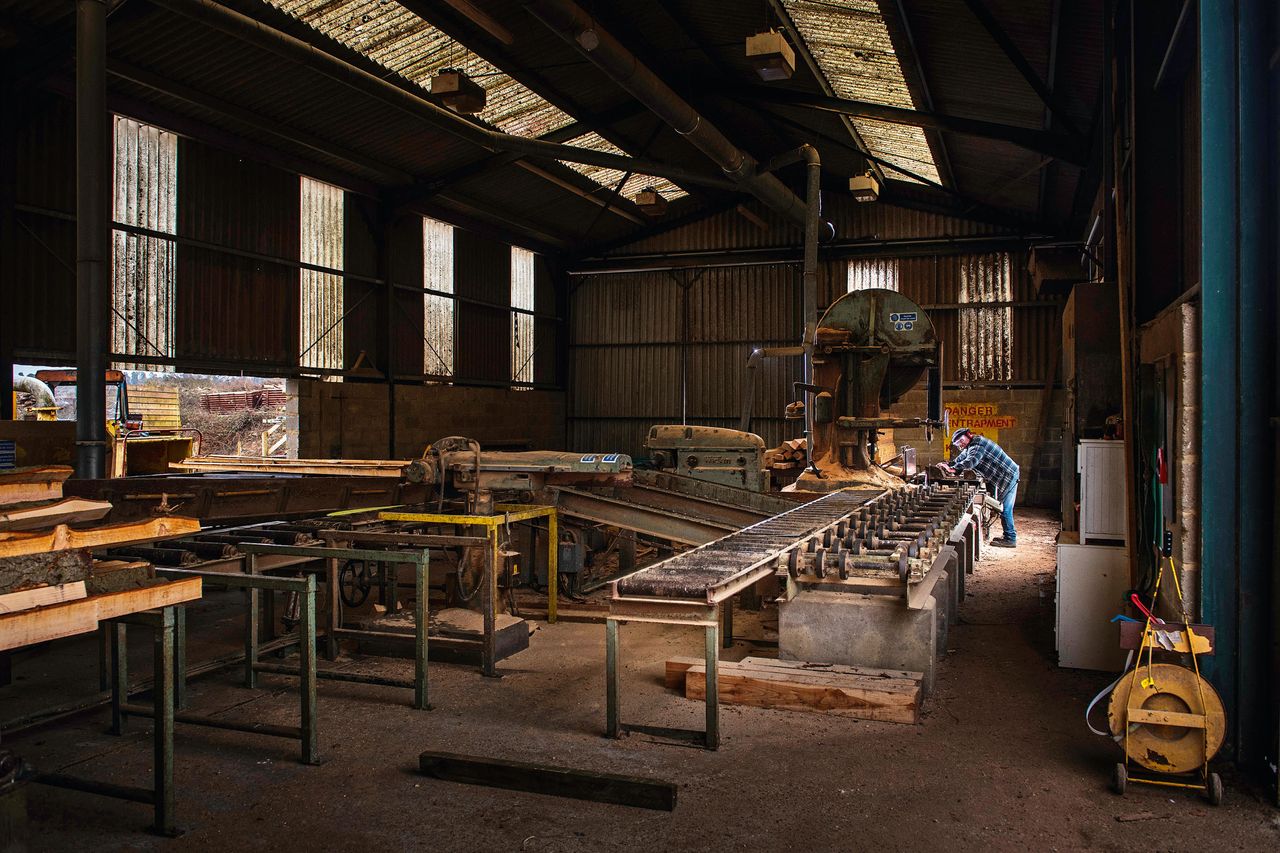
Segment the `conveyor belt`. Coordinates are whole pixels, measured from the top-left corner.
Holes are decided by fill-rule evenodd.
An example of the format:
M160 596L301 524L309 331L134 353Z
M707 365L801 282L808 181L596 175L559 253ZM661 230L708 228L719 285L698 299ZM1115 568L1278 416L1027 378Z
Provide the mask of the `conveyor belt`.
M616 595L623 597L652 597L702 600L711 597L711 591L743 573L771 562L807 536L840 520L884 492L877 490L847 490L835 492L691 550L637 571L617 581L615 585Z

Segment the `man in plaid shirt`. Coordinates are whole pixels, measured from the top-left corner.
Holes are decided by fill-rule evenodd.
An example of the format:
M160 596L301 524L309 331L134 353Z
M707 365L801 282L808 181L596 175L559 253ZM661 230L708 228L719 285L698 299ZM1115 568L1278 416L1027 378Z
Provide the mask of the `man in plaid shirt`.
M953 433L952 444L959 451L949 466L945 466L951 474L958 469L975 471L983 477L987 487L1003 505L1002 514L1003 535L990 543L996 547L1016 548L1016 531L1013 518L1013 511L1016 498L1020 471L1019 466L994 442L981 436L974 435L968 428L960 428Z

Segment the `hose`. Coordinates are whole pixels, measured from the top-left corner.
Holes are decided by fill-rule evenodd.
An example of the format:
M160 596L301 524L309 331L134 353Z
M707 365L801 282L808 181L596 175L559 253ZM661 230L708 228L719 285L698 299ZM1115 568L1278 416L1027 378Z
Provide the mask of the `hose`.
M1101 736L1111 737L1118 740L1120 736L1113 735L1109 730L1100 730L1094 727L1090 719L1094 708L1104 697L1110 694L1124 677L1129 674L1129 668L1133 661L1135 652L1131 649L1128 654L1120 675L1095 696L1086 708L1085 717L1086 724L1092 733Z

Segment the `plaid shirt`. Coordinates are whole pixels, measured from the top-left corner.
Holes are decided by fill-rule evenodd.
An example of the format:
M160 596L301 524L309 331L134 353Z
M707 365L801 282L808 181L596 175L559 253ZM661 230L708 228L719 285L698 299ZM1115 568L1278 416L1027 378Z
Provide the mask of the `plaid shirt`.
M952 460L952 466L957 469L972 469L983 477L989 487L994 487L996 491L995 497L1002 499L1019 476L1020 468L1003 450L999 445L978 435L972 435L970 444Z

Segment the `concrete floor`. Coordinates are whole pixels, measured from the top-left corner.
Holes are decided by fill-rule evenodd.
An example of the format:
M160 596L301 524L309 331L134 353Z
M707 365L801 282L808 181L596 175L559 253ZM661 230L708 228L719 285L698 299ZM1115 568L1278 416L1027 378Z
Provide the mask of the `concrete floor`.
M413 712L407 691L322 682L320 688L322 767L300 766L295 742L178 725L179 820L189 831L174 841L141 833L150 818L146 807L46 787L30 786L32 850L365 850L496 851L972 849L1256 850L1280 848L1280 812L1267 803L1265 793L1227 772L1227 803L1215 810L1193 795L1139 787L1120 799L1105 789L1117 749L1084 728L1082 709L1107 676L1056 669L1052 652L1054 522L1047 514L1020 513L1021 546L1014 552L992 549L981 563L921 726L905 726L732 706L722 708L723 745L716 753L635 736L617 742L604 739L603 627L584 624L539 625L528 650L503 663L501 679L483 679L472 667L432 665L432 712ZM679 805L670 813L451 784L416 774L416 755L428 748L668 779L679 783ZM151 752L147 720L137 720L124 738L105 736L105 710L5 740L39 768L125 782L146 783ZM699 727L704 707L662 689L663 661L673 655L700 654L701 635L692 631L635 625L623 627L624 720ZM95 689L92 646L59 644L17 660L15 686L0 690L0 718L10 719L36 699ZM289 679L264 676L265 690L246 691L223 672L193 683L192 709L281 723L296 722L296 693ZM191 620L205 637L227 632L237 623L228 599L207 600ZM343 659L340 665L409 674L408 661Z

